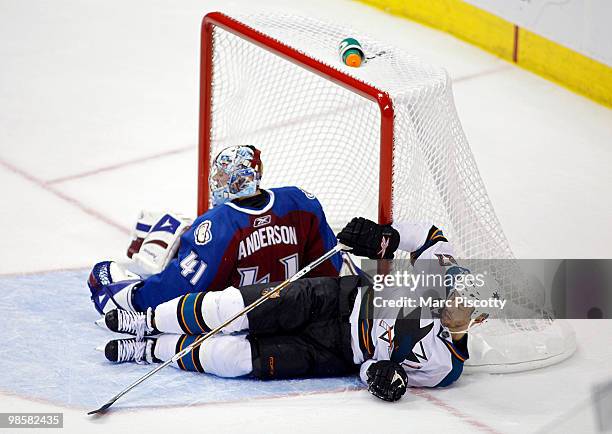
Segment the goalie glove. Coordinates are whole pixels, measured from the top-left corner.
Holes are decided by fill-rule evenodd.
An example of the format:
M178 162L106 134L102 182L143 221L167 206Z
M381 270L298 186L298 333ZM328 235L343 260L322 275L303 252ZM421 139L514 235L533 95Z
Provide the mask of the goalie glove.
M87 283L91 293L91 299L96 309L100 314L104 314L110 310L115 309L119 309L135 311L132 302L132 294L135 289L142 285L142 281L139 276L125 269L115 262L109 261L105 261L96 264L93 268L89 276Z
M398 363L388 360L382 360L374 363L368 368L366 373L367 377L368 391L377 397L383 400L392 402L400 399L406 391L407 385L407 376L405 371Z
M360 256L364 256L373 259L392 259L399 244L400 238L399 232L390 225L380 225L370 220L360 217L356 217L351 220L342 230L337 236L338 240L343 244L352 248L351 253Z
M132 234L132 240L126 255L133 260L129 267L144 277L160 273L176 255L180 244L180 237L192 224L193 220L178 213L165 213L141 211Z

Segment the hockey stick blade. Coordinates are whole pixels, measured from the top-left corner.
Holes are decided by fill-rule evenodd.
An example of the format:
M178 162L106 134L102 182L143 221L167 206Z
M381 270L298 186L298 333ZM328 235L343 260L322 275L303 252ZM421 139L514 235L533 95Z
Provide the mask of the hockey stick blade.
M109 401L99 408L88 412L87 415L100 415L106 412L107 409L111 407L111 405L116 401L110 400L112 401Z
M161 364L138 379L99 408L87 413L89 415L99 415L103 414L120 398L137 386L159 371L172 363L177 361L197 347L204 341L220 332L224 328L239 317L248 313L292 283L299 279L322 263L329 259L340 251L348 251L350 248L339 243L336 246L300 270L293 276L279 284L271 290L267 292L255 301L217 327L206 334L201 336L170 359Z

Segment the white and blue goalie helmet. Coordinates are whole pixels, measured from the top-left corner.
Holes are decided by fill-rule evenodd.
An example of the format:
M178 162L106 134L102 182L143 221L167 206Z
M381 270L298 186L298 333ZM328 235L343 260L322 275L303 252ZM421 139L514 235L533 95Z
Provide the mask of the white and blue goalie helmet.
M260 157L260 151L253 146L231 146L220 151L215 158L212 163L209 181L213 205L216 206L237 198L246 197L253 195L257 192L263 171L263 166Z

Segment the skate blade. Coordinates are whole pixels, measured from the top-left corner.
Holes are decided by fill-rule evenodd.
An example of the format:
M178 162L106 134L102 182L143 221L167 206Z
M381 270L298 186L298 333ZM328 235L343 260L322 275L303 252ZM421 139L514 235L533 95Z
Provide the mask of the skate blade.
M110 331L106 325L104 316L103 318L102 316L101 318L95 321L95 324L101 328L105 330L106 330Z

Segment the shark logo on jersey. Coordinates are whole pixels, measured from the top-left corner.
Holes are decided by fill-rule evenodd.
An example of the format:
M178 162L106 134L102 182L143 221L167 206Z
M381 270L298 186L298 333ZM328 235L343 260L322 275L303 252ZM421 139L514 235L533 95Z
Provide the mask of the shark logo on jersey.
M262 216L255 219L253 223L253 227L256 228L264 226L271 223L271 215L264 215L266 216Z
M403 360L419 363L418 355L427 360L425 355L423 345L420 346L422 354L415 354L414 349L419 342L432 330L434 324L433 321L424 327L420 327L421 315L421 308L417 308L404 317L400 317L396 320L394 328L393 351L390 359L400 364Z
M421 316L421 308L416 308L407 315L398 317L395 322L394 326L390 326L381 320L381 326L384 326L387 331L378 337L389 345L390 360L400 364L405 363L416 368L420 368L420 360L427 360L427 356L421 341L433 328L433 322L421 328L420 324ZM420 353L414 351L417 346L420 348Z
M212 232L211 234L212 223L210 220L206 220L201 223L195 231L194 234L196 244L200 245L204 245L212 240Z

